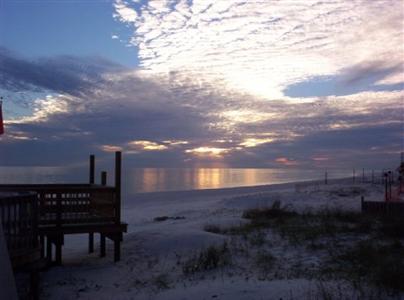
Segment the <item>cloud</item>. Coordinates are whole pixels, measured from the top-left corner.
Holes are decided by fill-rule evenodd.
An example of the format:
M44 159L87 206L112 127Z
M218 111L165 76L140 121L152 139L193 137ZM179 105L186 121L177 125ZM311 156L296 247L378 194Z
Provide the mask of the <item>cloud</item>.
M62 56L50 58L42 58L34 60L27 60L4 48L0 48L0 80L2 89L12 91L43 91L60 93L64 93L77 96L84 89L92 88L97 84L101 84L103 80L102 74L113 71L119 71L125 68L102 58L96 57L84 57Z
M154 151L158 151L167 150L168 148L166 145L150 141L144 140L139 140L135 141L132 141L127 144L132 148L136 150Z
M365 92L347 96L334 96L310 99L310 102L287 98L273 101L262 101L253 97L224 90L219 95L216 89L192 83L177 85L180 81L152 75L146 72L132 70L106 73L101 80L89 88L85 87L75 95L52 95L35 101L33 115L6 121L6 135L2 137L1 164L60 164L62 156L64 164L73 164L83 158L83 153L94 153L102 157L112 151L121 150L125 153L125 163L140 166L189 166L219 162L224 165L238 167L312 167L320 164L337 165L345 164L351 166L358 157L366 157L363 163L371 164L386 151L398 154L400 149L402 108L403 91L388 92ZM328 161L312 159L313 157L329 157ZM381 145L382 149L377 151L369 150ZM26 149L30 149L30 156L26 156Z
M6 121L8 135L2 137L1 164L20 164L59 163L62 154L64 164L76 162L85 153L94 152L102 156L117 149L124 151L126 164L151 167L206 165L210 163L236 167L300 167L360 166L385 167L398 161L402 140L403 90L397 77L402 72L401 51L401 10L398 2L374 1L211 1L205 0L183 1L150 1L144 2L115 1L115 18L134 30L130 42L138 47L141 65L138 70L128 70L103 62L99 64L84 60L89 67L86 71L54 73L55 66L66 65L66 70L76 70L83 58L70 62L62 57L28 61L10 54L4 55L9 66L17 66L18 72L7 67L2 74L11 74L13 79L2 87L19 91L38 88L52 91L48 96L36 98L32 115ZM316 91L304 95L301 83ZM286 91L292 87L298 88L293 96ZM30 149L30 158L25 157L22 149ZM321 85L310 86L313 80L321 80ZM41 69L40 74L32 71L36 65ZM57 83L55 78L65 79Z
M119 0L115 5L118 20L133 28L134 32L130 42L138 47L141 67L154 73L165 74L175 72L184 74L174 79L181 81L192 80L196 83L213 83L216 88L236 91L269 99L282 98L284 89L291 84L325 76L334 76L353 66L357 66L364 62L381 61L393 66L402 64L402 21L404 14L401 1L369 1L365 0L351 1L319 1L315 0L293 1L196 0L192 1L151 0L141 3L132 3ZM378 66L378 70L386 70L384 66ZM366 69L356 70L360 73Z
M211 157L215 158L218 157L218 158L227 153L232 150L230 149L225 148L207 147L197 147L197 148L185 150L185 153L189 153L198 156L206 157Z
M350 95L368 91L395 91L404 89L404 79L402 76L404 73L403 63L393 65L389 65L389 62L379 61L373 61L371 62L363 62L345 69L342 69L339 73L335 75L314 77L302 82L295 83L287 86L283 92L286 96L293 97L318 97L335 95L336 96ZM391 83L383 80L396 77L400 75L402 80Z

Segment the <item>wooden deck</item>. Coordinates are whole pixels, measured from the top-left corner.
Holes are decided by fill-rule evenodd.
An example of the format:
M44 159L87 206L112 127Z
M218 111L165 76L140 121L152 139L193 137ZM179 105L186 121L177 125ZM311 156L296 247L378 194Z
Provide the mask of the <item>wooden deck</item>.
M56 264L61 264L61 248L64 243L64 235L71 234L87 233L90 235L89 240L89 251L93 252L94 247L93 236L95 232L101 234L101 255L105 256L105 238L109 238L115 242L115 261L120 260L120 246L119 244L122 240L122 235L127 229L127 225L121 222L120 213L120 200L117 195L116 188L89 184L85 185L65 184L67 185L0 185L0 190L8 190L29 191L34 194L36 206L36 229L42 245L42 255L45 255L45 238L47 243L46 250L46 256L52 261L52 243L55 247L55 260ZM10 243L22 243L26 240L21 236L10 235ZM6 222L6 226L15 226L16 222ZM21 224L25 224L25 220L20 220Z
M127 231L127 224L121 222L121 152L115 152L115 186L106 186L106 172L102 172L101 184L97 185L94 181L95 175L95 157L90 155L89 183L81 184L6 184L0 185L0 192L7 196L0 198L0 212L1 222L12 266L16 269L24 267L46 257L49 264L62 264L62 248L64 244L64 238L66 234L89 234L88 245L90 253L94 251L94 234L98 233L100 237L100 256L106 256L106 237L114 242L114 261L120 261L120 245L123 239L123 233Z

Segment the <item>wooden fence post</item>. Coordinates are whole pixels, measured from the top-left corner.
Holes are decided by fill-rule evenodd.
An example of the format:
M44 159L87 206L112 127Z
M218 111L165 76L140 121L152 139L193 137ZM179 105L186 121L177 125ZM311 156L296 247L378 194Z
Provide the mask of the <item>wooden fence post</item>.
M91 154L90 156L89 163L89 184L91 185L95 183L95 155ZM89 253L93 253L94 251L94 233L89 233L88 246L88 251Z
M106 186L107 184L107 173L106 171L102 171L101 174L101 184L102 186Z
M89 174L89 182L90 184L94 184L95 180L95 157L92 153L92 155L90 155Z
M121 175L122 157L122 153L118 150L115 154L115 181L116 203L116 220L115 218L116 225L120 225L121 221ZM114 239L114 261L116 262L120 260L120 245L121 237L119 236L115 236Z
M106 238L104 234L102 233L100 233L100 257L105 257L106 253Z
M100 233L100 257L105 257L106 253L106 237L104 233ZM107 182L107 173L106 171L102 171L101 174L101 184L102 186L106 186Z
M116 215L115 222L117 225L120 224L121 204L121 165L122 161L121 157L121 153L122 152L119 151L115 152L115 181L116 205Z

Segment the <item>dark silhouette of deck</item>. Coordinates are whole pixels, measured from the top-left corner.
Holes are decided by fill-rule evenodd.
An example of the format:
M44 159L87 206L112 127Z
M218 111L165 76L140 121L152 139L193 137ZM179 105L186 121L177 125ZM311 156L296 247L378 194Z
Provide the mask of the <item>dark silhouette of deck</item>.
M121 152L115 152L115 186L106 186L107 172L102 172L102 179L100 185L95 184L95 157L91 154L90 159L89 184L14 184L0 185L0 191L8 193L7 197L0 198L0 206L1 222L12 266L16 269L37 265L40 270L38 262L46 260L47 264L62 265L62 248L66 234L89 234L89 253L94 252L94 233L100 233L100 257L106 256L106 237L114 242L114 261L120 261L120 245L123 239L123 233L127 231L127 225L121 221ZM37 277L34 271L31 279L33 288L37 289Z

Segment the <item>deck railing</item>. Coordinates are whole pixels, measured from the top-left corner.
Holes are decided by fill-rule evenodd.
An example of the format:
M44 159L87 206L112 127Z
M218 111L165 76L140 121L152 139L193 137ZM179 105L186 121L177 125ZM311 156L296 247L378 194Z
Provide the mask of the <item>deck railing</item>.
M11 193L3 194L0 198L0 204L1 224L3 229L4 235L13 264L22 262L17 259L22 255L26 255L26 253L32 251L38 247L38 230L37 198L35 193Z
M120 223L120 217L118 212L119 206L119 200L116 196L116 189L113 187L85 184L33 184L29 185L0 185L0 190L13 190L34 192L34 204L37 211L39 226L48 226L52 225L59 226L69 224L111 223Z

